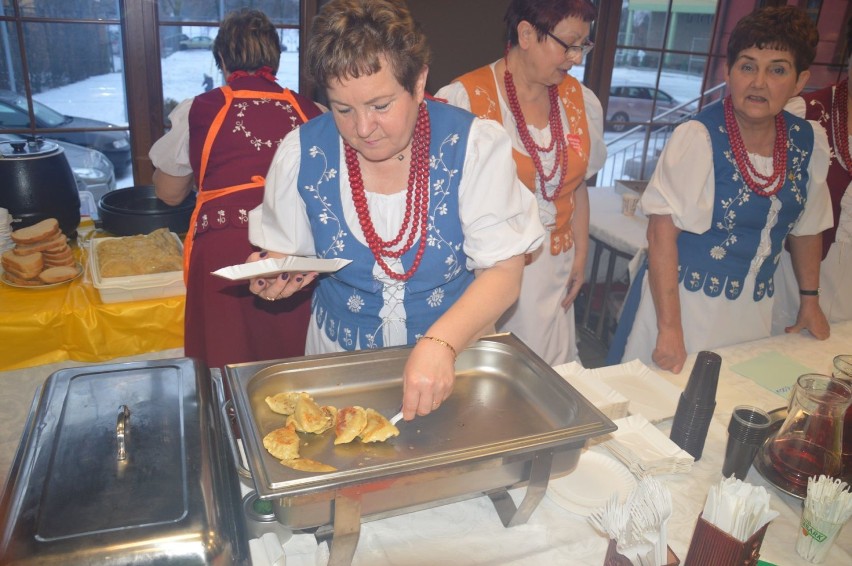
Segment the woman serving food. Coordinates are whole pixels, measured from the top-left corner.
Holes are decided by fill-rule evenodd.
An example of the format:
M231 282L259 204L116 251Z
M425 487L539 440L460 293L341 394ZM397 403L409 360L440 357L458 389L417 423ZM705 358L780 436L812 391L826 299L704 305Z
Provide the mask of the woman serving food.
M452 106L424 99L429 59L426 38L402 2L390 0L332 0L315 20L307 54L307 69L327 95L330 112L303 125L285 139L271 163L263 204L249 213L250 240L265 251L250 255L249 261L286 255L349 259L353 262L334 274L318 277L305 353L310 354L415 344L404 370L403 414L408 419L434 411L453 389L455 355L473 340L492 329L496 320L518 297L525 254L539 247L544 237L534 198L517 180L509 139L500 126ZM271 302L290 296L317 278L317 273L284 273L277 277L252 279L250 291Z

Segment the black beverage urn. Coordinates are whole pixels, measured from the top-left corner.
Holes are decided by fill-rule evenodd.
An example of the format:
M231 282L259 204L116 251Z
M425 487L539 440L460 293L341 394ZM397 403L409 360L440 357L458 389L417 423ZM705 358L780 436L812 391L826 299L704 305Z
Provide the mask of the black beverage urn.
M76 180L67 159L63 148L56 143L32 137L22 141L0 141L0 207L7 209L12 217L12 229L15 230L35 224L47 218L56 218L64 235L75 239L80 221L80 200Z

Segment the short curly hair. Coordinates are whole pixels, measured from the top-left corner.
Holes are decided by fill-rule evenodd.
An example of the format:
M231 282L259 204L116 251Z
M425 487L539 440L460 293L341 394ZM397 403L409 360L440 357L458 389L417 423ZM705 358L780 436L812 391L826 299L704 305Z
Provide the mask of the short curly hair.
M387 60L396 80L410 93L414 94L418 78L424 67L429 65L431 53L421 26L414 20L404 2L400 0L333 0L326 4L313 22L312 35L307 48L306 67L311 78L320 88L328 89L330 81L371 75L381 70L382 56Z
M216 64L221 69L223 65L229 73L240 70L251 72L266 66L271 67L273 74L277 72L280 62L281 44L276 29L264 12L256 9L243 8L227 14L221 24L213 45Z
M577 18L587 23L593 22L597 14L596 6L589 0L511 0L504 17L504 21L507 27L508 41L512 46L517 45L519 40L517 28L521 21L527 21L535 27L538 39L542 42L546 37L545 32L550 32L564 19L571 17Z
M819 35L816 25L804 11L794 6L760 8L738 21L731 34L727 48L727 64L730 69L743 50L755 47L762 49L773 49L790 52L793 56L797 74L807 70L815 58Z

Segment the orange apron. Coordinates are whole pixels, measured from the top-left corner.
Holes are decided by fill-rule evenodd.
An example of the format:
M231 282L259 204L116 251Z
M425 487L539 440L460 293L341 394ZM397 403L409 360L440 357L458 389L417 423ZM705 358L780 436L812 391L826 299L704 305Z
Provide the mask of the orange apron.
M569 124L567 163L568 170L565 176L561 190L554 202L556 209L556 221L550 232L550 250L552 255L558 255L567 251L573 247L573 235L571 223L574 209L574 191L583 181L588 167L590 142L581 85L575 78L567 75L559 87L559 98L563 105ZM491 66L484 66L455 79L465 87L471 106L471 111L480 118L491 119L503 123L499 102L498 88ZM532 158L518 151L513 148L513 158L516 164L518 178L532 193L536 191L536 171Z
M196 205L190 219L190 228L187 232L184 243L184 281L187 282L189 265L193 244L195 238L197 217L204 204L217 198L223 197L240 191L265 186L265 177L258 175L252 176L250 182L214 190L208 191L203 190L203 183L213 143L217 137L231 104L234 99L263 99L282 100L290 103L301 119L304 124L307 120L298 103L288 89L278 93L274 92L242 90L234 92L228 85L220 87L226 101L213 121L206 137L202 152L200 168L198 175L198 189L196 197Z

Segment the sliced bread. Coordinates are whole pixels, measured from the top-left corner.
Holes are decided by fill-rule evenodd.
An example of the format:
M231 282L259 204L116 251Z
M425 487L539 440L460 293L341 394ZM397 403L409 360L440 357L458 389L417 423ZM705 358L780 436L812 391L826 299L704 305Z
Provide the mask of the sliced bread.
M9 282L15 285L31 287L45 285L41 280L37 278L33 279L27 279L21 278L15 275L9 271L4 271L3 277Z
M41 281L48 284L53 283L58 283L70 280L77 276L79 272L78 268L75 266L59 266L57 267L50 267L41 272L38 277Z
M51 238L59 232L59 225L57 219L53 218L49 218L30 226L16 230L11 233L12 240L17 244L30 244Z
M56 232L54 235L46 239L37 241L29 244L17 244L14 250L17 255L26 255L33 252L60 251L68 247L67 237L61 232Z
M12 250L8 250L2 253L2 264L4 269L24 279L30 279L34 278L42 271L44 264L42 254L38 252L22 256L14 254Z

